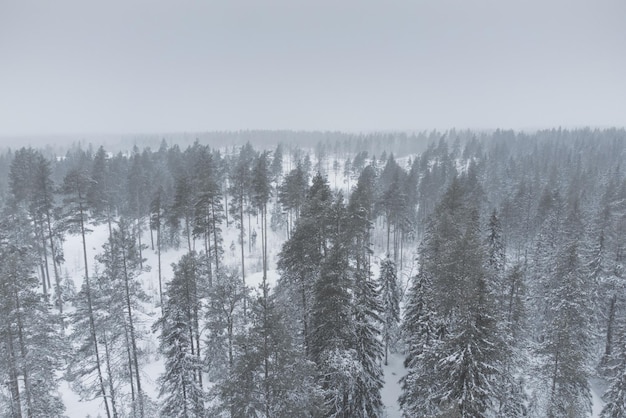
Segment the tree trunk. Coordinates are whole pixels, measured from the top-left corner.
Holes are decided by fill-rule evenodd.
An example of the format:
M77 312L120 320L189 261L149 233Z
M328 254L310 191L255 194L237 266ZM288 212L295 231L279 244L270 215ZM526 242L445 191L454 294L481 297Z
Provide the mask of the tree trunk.
M142 233L142 223L140 218L138 216L137 221L137 230L138 244L139 256L140 268L143 269L142 243L141 239Z
M617 295L618 294L614 293L610 301L609 308L605 345L604 355L602 361L602 365L606 365L612 353L612 346L614 326Z
M18 418L22 418L21 401L18 377L17 365L13 343L13 336L10 327L7 330L7 337L9 352L10 374L10 380L8 383L10 387L11 397L11 408L12 416Z
M390 225L389 218L388 216L386 221L387 223L387 239L386 254L388 258L390 255Z
M20 354L22 358L22 372L24 383L26 402L27 406L26 415L28 418L32 417L32 405L30 373L30 363L27 357L27 348L24 340L23 331L23 326L19 295L16 288L14 294L17 319L17 324L18 338L20 349Z
M137 395L140 417L143 418L144 416L143 399L141 387L141 383L139 370L137 348L135 332L132 311L130 295L129 274L128 274L126 249L124 240L122 243L122 255L125 291L127 309L129 328L135 373L135 378L137 390ZM126 233L124 231L120 231L122 235Z
M252 242L250 238L252 237L251 228L251 214L249 210L248 213L248 235L249 239L248 240L249 254L251 254L252 246Z
M151 228L149 228L150 232L151 246L151 250L154 251L155 247L154 242L153 229Z
M56 253L54 244L54 240L51 225L51 219L50 214L48 209L46 212L48 234L51 250L51 254L53 266L53 270L55 278L55 293L57 294L58 302L59 313L61 317L62 330L64 330L63 311L63 305L60 276L59 275L56 260Z
M216 273L219 269L219 260L218 241L216 223L216 218L214 204L212 201L211 205L212 217L213 235L214 243L215 265L215 267Z
M243 195L240 198L240 231L241 253L242 280L244 294L243 301L244 323L247 323L247 301L245 289L246 289L245 274L244 249L244 227L243 223L244 219L243 214Z
M301 279L301 294L303 309L302 311L303 315L303 335L305 351L308 357L310 347L308 331L308 324L307 305L306 290L305 283L303 279Z
M82 197L80 193L78 194L79 202L80 228L81 232L83 249L85 276L85 286L88 305L88 311L92 341L93 341L96 360L96 365L100 387L106 412L108 418L111 418L111 414L108 403L104 381L102 373L100 356L98 346L98 340L96 335L96 331L90 287L88 268L87 254L84 221L84 210L82 204Z
M110 395L112 412L113 414L113 418L117 418L118 417L115 398L115 391L114 387L113 376L111 366L110 355L108 343L106 336L106 333L103 334L105 353L105 361L108 377L109 375L109 381L108 379ZM132 382L131 385L132 388Z
M212 252L211 246L210 233L211 235L210 226L210 217L207 212L206 219L206 227L204 235L206 255L207 259L208 275L208 283L209 287L212 287L212 283L213 279L212 274L213 274L211 264L211 250Z
M124 321L124 332L126 352L128 365L128 372L129 380L131 391L131 401L133 405L135 405L136 399L136 395L134 379L133 374L133 363L131 347L131 343L130 341L128 325Z
M157 255L158 269L159 291L161 311L163 317L163 302L162 279L161 255L161 230L160 225L161 221L160 216L160 207L157 216Z

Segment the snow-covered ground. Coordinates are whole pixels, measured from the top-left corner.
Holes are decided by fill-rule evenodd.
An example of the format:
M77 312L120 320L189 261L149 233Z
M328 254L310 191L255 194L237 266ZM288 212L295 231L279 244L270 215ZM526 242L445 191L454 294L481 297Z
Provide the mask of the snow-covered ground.
M394 353L389 355L388 360L388 365L383 366L385 383L381 392L382 400L385 407L384 416L386 418L399 418L402 416L398 402L398 398L401 392L401 387L399 380L405 375L406 371L403 364L404 359L400 354Z
M157 335L150 332L150 328L160 315L157 252L148 247L144 252L146 270L140 274L139 278L152 301L145 306L145 311L140 318L141 326L146 333L143 346L150 354L142 368L142 386L148 396L154 401L158 401L158 388L157 379L164 369L163 362L158 353L158 344ZM398 418L402 416L398 402L401 391L399 380L406 372L401 354L391 353L388 360L388 365L383 367L384 373L384 384L382 395L386 418ZM104 406L101 399L83 400L73 391L69 383L62 381L61 386L62 395L66 408L66 415L72 418L105 416ZM67 236L63 247L66 261L61 269L63 276L73 279L76 289L80 289L84 273L82 241L80 235ZM258 233L256 245L250 249L245 245L246 283L250 289L257 289L262 279L262 266L260 248L260 227L256 218L251 218L251 225ZM102 252L102 246L108 238L108 226L104 224L91 226L86 240L90 275L94 271L95 256ZM239 233L231 223L229 228L223 225L224 264L240 267L240 250L238 245ZM269 262L268 281L272 288L279 276L276 266L277 256L286 237L269 231L268 237L268 252ZM178 249L170 249L162 252L161 259L163 285L172 278L172 266L188 251L185 244ZM404 292L408 287L408 279L415 274L417 268L413 249L405 249L404 271L399 272ZM335 185L346 192L357 183L354 179L349 182L343 176L343 160L338 175L332 169L327 173L331 186ZM604 404L600 397L605 388L600 382L592 381L593 417L598 417ZM378 268L382 255L382 249L373 257L372 272L374 277L378 277ZM384 247L385 241L383 236L373 236L374 245L380 249ZM150 246L151 242L149 231L144 231L141 242ZM397 160L403 167L408 163L408 157ZM197 241L196 250L202 250L202 243Z
M162 360L158 354L158 343L157 336L150 332L150 327L160 314L158 287L157 253L150 248L150 236L149 231L143 233L142 243L149 246L143 253L146 270L140 274L139 278L152 302L145 306L145 312L141 317L142 327L147 334L142 347L152 354L142 368L142 386L148 396L156 401L158 397L158 387L157 380L164 368ZM384 367L385 383L382 393L387 418L401 417L397 400L400 393L400 386L398 381L404 373L403 360L399 354L390 354L389 365ZM101 398L88 400L80 398L72 389L68 382L62 380L60 388L66 408L66 415L71 418L94 417L102 416L105 412ZM67 237L63 247L66 261L62 268L63 275L72 279L77 290L81 287L84 273L82 240L79 234ZM90 276L96 264L94 257L102 251L102 246L108 238L108 226L104 224L91 226L86 238ZM260 245L260 233L256 245L251 252L245 247L246 261L246 283L249 288L257 289L262 279ZM284 237L271 232L268 236L268 250L270 262L267 280L272 287L280 277L275 265ZM188 249L184 245L177 249L170 249L161 253L162 276L164 284L172 278L172 267ZM239 267L239 248L231 252L229 243L237 241L239 232L230 228L224 231L225 262ZM372 273L377 274L378 264L375 260ZM258 228L255 218L251 226ZM199 250L202 243L197 242Z

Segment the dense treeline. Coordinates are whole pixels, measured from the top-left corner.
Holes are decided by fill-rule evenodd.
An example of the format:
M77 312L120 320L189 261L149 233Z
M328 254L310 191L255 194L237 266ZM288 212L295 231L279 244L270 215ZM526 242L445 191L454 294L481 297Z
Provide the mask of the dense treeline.
M383 417L383 369L390 355L404 356L406 370L398 400L405 416L462 417L582 417L591 414L591 378L608 381L603 417L625 416L626 349L622 238L626 229L626 180L620 167L626 150L625 131L553 130L533 134L452 132L420 138L431 142L418 153L410 145L411 137L378 136L320 140L309 150L284 143L270 149L256 149L249 143L236 147L212 148L197 141L184 149L163 141L157 150L135 148L128 154L75 148L59 159L27 147L3 156L0 166L8 169L0 236L0 310L0 377L6 388L0 395L1 412L10 417L63 416L63 404L58 387L61 374L84 399L100 398L106 418L126 416L323 417ZM147 393L144 369L150 362L150 329L157 335L164 368L157 397ZM73 234L81 243L83 276L74 280L63 275L64 243ZM158 320L147 316L150 300L140 276L150 267L158 272ZM90 227L105 225L109 237L94 259L88 258ZM162 276L161 254L173 248L185 250L168 277ZM250 274L257 270L263 275L259 288L249 286ZM285 240L275 260L270 254L278 236ZM249 255L260 251L260 266L251 266ZM145 263L148 252L157 254L156 266ZM268 276L276 267L281 275L275 283ZM237 237L225 248L225 235Z

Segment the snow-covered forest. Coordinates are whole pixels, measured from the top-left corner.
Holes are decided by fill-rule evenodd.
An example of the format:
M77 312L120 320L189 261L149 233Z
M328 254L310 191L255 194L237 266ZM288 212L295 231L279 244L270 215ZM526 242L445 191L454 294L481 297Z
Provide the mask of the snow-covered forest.
M169 140L110 149L98 144L4 150L0 158L0 417L261 417L265 418L312 417L626 417L626 273L624 269L626 222L626 130L559 129L525 133L511 131L349 135L340 133L258 132L212 134L187 144Z

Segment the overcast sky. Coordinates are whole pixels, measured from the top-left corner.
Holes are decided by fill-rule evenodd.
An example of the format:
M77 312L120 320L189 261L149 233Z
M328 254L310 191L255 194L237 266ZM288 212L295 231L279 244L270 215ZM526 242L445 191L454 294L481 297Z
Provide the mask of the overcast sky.
M468 128L531 128L626 125L626 0L385 0L375 1L363 0L214 0L116 0L96 1L74 0L0 0L0 136L38 134L123 133L258 129L345 130L351 131Z

